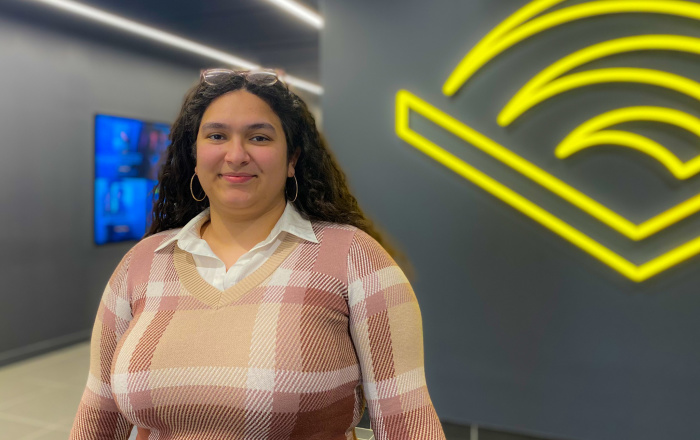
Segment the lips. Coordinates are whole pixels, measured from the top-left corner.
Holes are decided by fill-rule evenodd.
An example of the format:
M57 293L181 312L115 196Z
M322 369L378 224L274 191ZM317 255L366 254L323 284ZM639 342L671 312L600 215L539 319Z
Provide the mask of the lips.
M245 183L253 179L255 176L250 174L244 173L229 173L221 175L223 179L230 183Z

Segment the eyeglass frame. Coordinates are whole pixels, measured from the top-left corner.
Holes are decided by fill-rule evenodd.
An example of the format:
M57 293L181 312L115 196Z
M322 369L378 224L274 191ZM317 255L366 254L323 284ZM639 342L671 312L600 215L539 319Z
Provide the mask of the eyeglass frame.
M202 69L200 72L200 82L209 85L217 85L221 82L215 82L211 80L207 80L207 73L213 73L217 76L225 76L229 77L237 76L241 76L251 83L256 85L265 86L271 86L279 82L286 88L288 88L286 83L275 70L269 69L247 70L236 70L221 68L213 68L209 69ZM274 81L268 84L263 82L255 81L254 78L258 76L263 75L269 78L274 78Z

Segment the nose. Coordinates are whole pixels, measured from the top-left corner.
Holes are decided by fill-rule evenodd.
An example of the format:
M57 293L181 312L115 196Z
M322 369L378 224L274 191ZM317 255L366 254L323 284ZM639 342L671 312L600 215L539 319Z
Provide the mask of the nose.
M227 147L226 151L225 160L228 162L235 164L245 164L249 162L250 158L248 150L243 138L239 136L234 136L231 140L226 146Z

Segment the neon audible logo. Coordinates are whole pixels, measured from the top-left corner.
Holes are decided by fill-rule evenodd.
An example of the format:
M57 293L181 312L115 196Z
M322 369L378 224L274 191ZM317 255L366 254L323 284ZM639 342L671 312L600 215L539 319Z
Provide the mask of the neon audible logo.
M428 156L497 197L632 280L641 282L687 259L700 253L700 236L640 265L635 264L515 191L415 132L409 125L409 115L412 110L550 191L631 240L642 240L700 211L700 193L638 225L522 157L406 90L400 90L396 96L396 131L398 136ZM506 127L535 106L562 93L594 84L613 83L636 83L666 88L700 101L700 83L668 72L642 68L604 68L582 71L581 67L593 61L618 54L640 51L665 50L700 55L700 38L675 35L642 35L611 40L590 46L564 57L541 71L516 93L497 116L498 125ZM670 15L700 20L700 4L687 1L663 0L638 1L622 0L593 1L545 12L566 0L535 0L518 10L485 36L460 62L444 84L442 90L446 96L453 96L479 70L498 55L530 37L552 28L590 17L626 13L645 13ZM613 110L590 119L575 129L554 148L554 156L563 160L585 149L600 145L613 145L636 150L657 160L677 179L682 180L695 176L700 170L700 155L684 162L662 145L644 136L613 128L619 124L632 121L649 121L677 126L700 137L700 119L676 109L652 106L636 106Z

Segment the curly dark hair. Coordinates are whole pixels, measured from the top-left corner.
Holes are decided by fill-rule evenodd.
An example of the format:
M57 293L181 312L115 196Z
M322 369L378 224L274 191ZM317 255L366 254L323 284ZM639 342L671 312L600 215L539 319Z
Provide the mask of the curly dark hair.
M190 180L196 164L196 142L202 117L209 105L217 98L227 93L242 89L255 95L267 103L280 119L285 135L288 159L299 148L301 152L294 169L298 184L298 195L293 204L305 219L353 225L364 231L378 241L401 266L409 278L413 278L413 270L405 255L389 244L373 223L364 214L348 187L344 172L340 169L305 102L281 81L268 85L263 85L251 80L246 72L237 72L213 84L201 80L186 93L181 110L172 126L169 145L164 162L159 171L158 183L154 190L157 197L153 209L152 223L144 238L165 230L182 227L209 205L208 197L199 202L194 200L190 191ZM295 193L295 183L288 178L284 196ZM201 186L196 182L195 193L202 194Z

